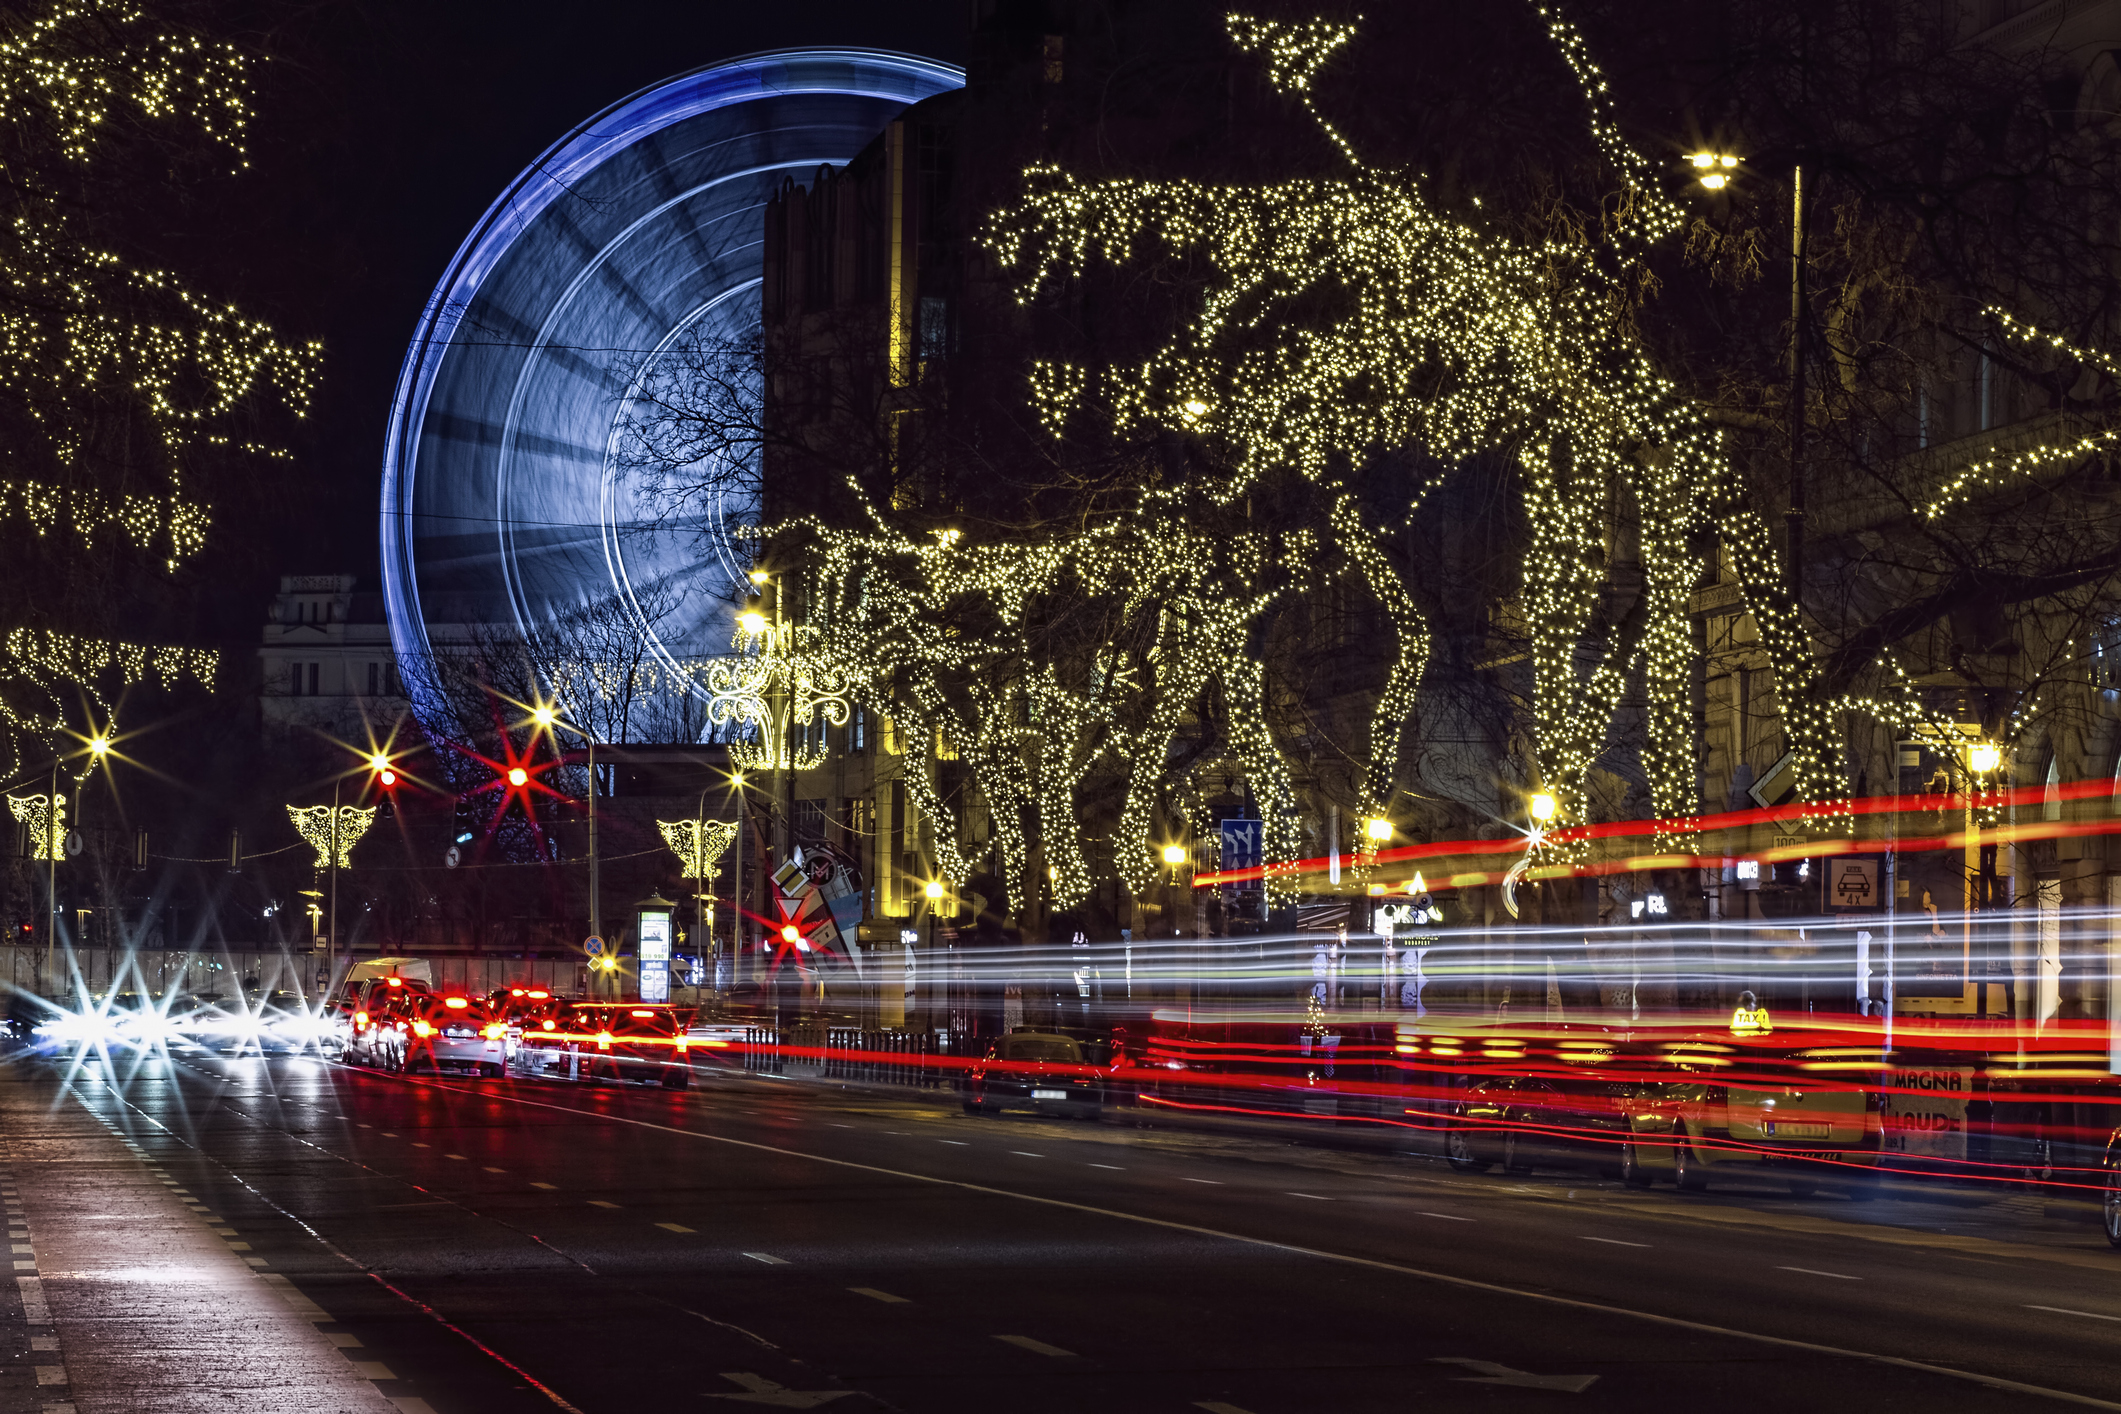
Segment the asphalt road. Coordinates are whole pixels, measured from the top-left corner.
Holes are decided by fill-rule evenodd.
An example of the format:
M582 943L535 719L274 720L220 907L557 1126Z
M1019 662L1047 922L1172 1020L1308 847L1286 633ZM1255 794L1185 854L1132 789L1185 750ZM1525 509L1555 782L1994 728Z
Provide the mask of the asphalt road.
M1460 1176L1424 1153L1346 1152L1252 1137L960 1112L951 1095L853 1091L739 1075L705 1076L692 1092L382 1076L314 1061L189 1057L107 1069L19 1059L0 1068L0 1172L21 1288L0 1290L0 1414L285 1407L474 1414L819 1407L916 1411L1211 1411L1827 1409L2020 1410L2076 1404L2121 1410L2121 1253L2108 1250L2086 1203L1912 1190L1869 1205L1731 1184L1706 1196L1634 1192L1585 1172Z

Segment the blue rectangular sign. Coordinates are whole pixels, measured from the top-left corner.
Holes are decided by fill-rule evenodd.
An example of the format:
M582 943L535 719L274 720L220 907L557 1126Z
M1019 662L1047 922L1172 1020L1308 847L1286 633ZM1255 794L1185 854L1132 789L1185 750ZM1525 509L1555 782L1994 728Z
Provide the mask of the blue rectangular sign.
M1256 819L1226 819L1219 822L1220 836L1219 868L1224 871L1257 868L1263 863L1263 821Z

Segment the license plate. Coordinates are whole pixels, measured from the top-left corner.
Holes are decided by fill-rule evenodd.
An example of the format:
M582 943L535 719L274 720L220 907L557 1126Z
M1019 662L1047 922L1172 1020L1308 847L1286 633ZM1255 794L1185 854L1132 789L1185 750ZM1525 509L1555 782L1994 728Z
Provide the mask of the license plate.
M1830 1125L1822 1123L1792 1123L1771 1121L1765 1127L1765 1131L1770 1137L1785 1138L1810 1138L1821 1139L1830 1137L1831 1130Z
M1065 1090L1041 1089L1034 1089L1031 1096L1036 1100L1059 1100L1064 1101L1069 1098Z

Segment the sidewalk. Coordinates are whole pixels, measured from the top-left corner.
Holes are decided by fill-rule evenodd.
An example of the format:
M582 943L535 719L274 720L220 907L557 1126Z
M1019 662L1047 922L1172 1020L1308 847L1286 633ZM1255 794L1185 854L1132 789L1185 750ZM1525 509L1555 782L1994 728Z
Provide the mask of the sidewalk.
M332 1319L214 1230L222 1222L155 1167L103 1115L121 1115L121 1102L88 1076L77 1077L72 1096L43 1065L18 1059L0 1063L0 1201L8 1215L14 1279L0 1287L0 1414L184 1414L241 1407L248 1414L398 1414L399 1407L379 1392L317 1326Z

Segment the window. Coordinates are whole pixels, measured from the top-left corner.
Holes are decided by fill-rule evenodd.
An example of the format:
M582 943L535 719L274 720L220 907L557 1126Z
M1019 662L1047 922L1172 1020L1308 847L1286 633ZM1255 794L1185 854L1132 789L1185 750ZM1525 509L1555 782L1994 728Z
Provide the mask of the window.
M866 750L866 710L858 706L852 710L848 731L847 741L849 753L860 754Z
M866 839L874 834L875 826L873 802L866 798L845 798L843 802L843 817L848 849L857 856L861 857Z
M288 691L290 695L298 696L303 694L304 666L301 662L294 662L289 665L289 676Z
M381 674L381 664L372 662L367 665L367 695L371 697L379 696Z
M307 665L307 695L315 696L320 694L320 680L321 664L313 662Z
M959 754L943 733L942 728L938 726L935 732L935 753L937 761L954 761L959 759Z

